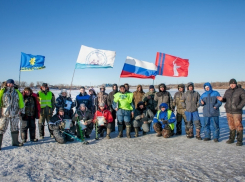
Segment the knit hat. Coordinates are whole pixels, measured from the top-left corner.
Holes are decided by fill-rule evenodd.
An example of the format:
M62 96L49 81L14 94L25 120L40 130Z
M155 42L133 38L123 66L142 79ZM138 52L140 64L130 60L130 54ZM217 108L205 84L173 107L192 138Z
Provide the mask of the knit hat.
M86 106L83 102L82 104L81 102L80 107L86 107Z
M85 87L83 86L81 86L80 89L85 89Z
M99 107L105 107L105 103L101 102L99 105Z
M64 109L65 108L61 107L60 106L59 111L63 111L64 113Z
M230 80L229 84L237 84L237 82L234 78Z
M67 93L67 90L65 89L61 89L61 90L60 94L65 93Z
M48 87L48 84L47 83L43 83L42 86L43 87Z
M121 85L120 88L122 87L125 88L125 85Z
M10 83L14 84L14 80L13 79L9 79L5 82L7 83L5 84Z
M154 89L154 85L150 85L149 88L150 89Z

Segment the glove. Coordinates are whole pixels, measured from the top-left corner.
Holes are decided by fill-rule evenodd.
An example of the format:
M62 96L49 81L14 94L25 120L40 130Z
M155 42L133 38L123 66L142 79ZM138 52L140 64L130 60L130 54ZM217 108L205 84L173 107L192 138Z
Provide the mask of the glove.
M164 124L168 124L168 121L166 120L162 120L163 125Z

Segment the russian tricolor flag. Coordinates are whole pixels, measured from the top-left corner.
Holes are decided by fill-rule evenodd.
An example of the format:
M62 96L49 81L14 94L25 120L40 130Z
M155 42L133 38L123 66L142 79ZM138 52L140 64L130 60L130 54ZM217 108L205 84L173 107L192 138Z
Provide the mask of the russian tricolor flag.
M138 60L131 57L127 56L123 69L121 73L120 77L130 77L146 79L148 78L155 79L155 77L157 74L157 67L155 64L143 61Z

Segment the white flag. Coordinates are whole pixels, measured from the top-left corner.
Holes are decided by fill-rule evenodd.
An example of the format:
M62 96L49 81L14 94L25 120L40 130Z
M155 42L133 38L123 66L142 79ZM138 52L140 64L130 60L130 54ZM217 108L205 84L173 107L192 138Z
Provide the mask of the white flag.
M96 49L82 45L78 56L75 68L77 69L94 68L113 68L116 52L107 50Z

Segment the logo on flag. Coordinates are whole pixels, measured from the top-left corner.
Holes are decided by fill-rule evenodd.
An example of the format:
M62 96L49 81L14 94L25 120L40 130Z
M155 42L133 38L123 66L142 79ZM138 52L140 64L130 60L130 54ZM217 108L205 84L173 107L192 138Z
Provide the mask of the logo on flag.
M116 54L116 52L114 51L104 50L96 49L82 45L78 56L75 68L77 69L94 68L111 68L113 67Z
M157 67L157 75L169 76L174 77L187 77L188 75L189 61L188 59L184 59L166 54L158 52L157 53L155 64Z
M26 54L22 52L21 51L21 56L20 71L30 71L43 69L45 68L44 64L45 58L45 56L37 55Z
M152 63L147 62L138 60L128 56L126 59L123 69L121 73L120 77L130 77L146 79L148 78L155 79L155 77L157 74L157 67Z

